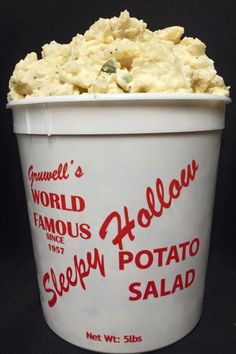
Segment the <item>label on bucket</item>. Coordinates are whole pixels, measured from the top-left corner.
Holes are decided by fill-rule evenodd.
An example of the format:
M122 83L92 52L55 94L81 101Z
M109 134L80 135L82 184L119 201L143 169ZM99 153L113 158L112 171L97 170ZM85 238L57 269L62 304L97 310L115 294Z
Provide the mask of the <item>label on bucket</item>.
M171 138L157 139L151 136L94 139L58 138L52 141L47 137L19 138L23 169L42 304L45 317L49 325L55 332L74 344L93 350L113 352L128 352L154 349L173 342L188 332L197 322L200 315L208 250L210 223L212 208L216 167L218 135L210 133L206 136L177 134ZM211 162L205 160L206 148L211 156ZM49 155L54 157L45 163L44 156ZM163 160L162 151L167 155Z
M117 269L123 272L129 271L131 262L137 269L144 270L154 266L159 268L168 266L172 264L182 262L191 257L195 257L199 251L200 239L196 236L192 239L180 243L153 249L143 249L135 253L124 249L125 240L135 243L137 235L137 226L147 230L154 218L161 218L166 209L171 208L173 202L180 197L183 189L187 189L196 178L198 167L196 161L194 160L179 172L179 178L172 178L166 191L161 178L157 178L153 187L149 186L144 190L145 202L140 208L135 216L131 217L128 206L123 206L121 214L118 210L112 210L102 222L96 233L103 240L110 237L111 243L117 251ZM43 275L43 287L48 296L48 306L52 307L56 305L58 298L62 297L78 284L86 291L86 280L94 270L104 278L109 270L106 266L106 257L97 247L87 253L86 258L78 258L77 254L73 258L73 264L69 263L64 273L56 274L53 268ZM47 192L34 187L37 182L67 180L70 184L70 176L68 167L69 163L60 163L57 169L49 171L35 171L32 164L28 169L28 178L31 188L32 203L46 208L79 213L86 212L86 201L82 195L70 195ZM48 243L48 251L64 256L65 245L65 236L86 240L94 237L91 228L91 222L81 223L58 219L43 215L33 210L32 217L34 226L42 231ZM161 279L156 284L152 279L144 284L140 282L130 282L128 289L128 301L146 300L150 297L155 298L170 295L189 287L193 283L195 276L195 269L190 269L186 272L175 275L173 284L167 285L168 279ZM82 166L76 166L75 174L76 178L81 178L84 174ZM109 232L113 223L115 227L115 232ZM72 159L69 164L73 165L74 161Z

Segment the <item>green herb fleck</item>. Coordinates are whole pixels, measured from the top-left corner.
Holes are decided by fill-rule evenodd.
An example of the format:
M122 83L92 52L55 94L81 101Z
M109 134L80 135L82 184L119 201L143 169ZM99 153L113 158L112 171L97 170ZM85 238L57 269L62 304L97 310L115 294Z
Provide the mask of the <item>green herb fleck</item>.
M111 74L112 73L116 73L116 66L113 60L109 60L105 62L102 66L101 71Z

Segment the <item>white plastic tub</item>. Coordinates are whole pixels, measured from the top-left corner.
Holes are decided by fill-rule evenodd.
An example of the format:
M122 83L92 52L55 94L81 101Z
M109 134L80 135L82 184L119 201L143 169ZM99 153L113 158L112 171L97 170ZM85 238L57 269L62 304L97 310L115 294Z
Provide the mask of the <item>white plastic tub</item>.
M217 95L201 94L108 94L24 99L7 105L14 110L14 131L17 135L25 186L42 306L46 321L52 330L67 341L90 350L112 353L130 353L150 351L175 342L192 330L199 320L201 313L205 280L221 132L224 127L225 104L230 100Z

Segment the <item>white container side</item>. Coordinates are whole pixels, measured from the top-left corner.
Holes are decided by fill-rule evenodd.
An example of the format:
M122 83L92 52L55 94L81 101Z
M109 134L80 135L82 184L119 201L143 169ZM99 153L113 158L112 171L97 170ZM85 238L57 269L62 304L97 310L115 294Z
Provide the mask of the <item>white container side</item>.
M227 99L212 95L151 95L137 94L122 97L115 95L78 98L71 97L22 100L9 105L14 114L14 130L17 134L27 201L42 306L45 319L52 330L66 340L78 346L94 351L112 353L138 353L157 349L175 342L192 330L199 320L201 313L207 264L211 225L221 132L224 126L224 112Z

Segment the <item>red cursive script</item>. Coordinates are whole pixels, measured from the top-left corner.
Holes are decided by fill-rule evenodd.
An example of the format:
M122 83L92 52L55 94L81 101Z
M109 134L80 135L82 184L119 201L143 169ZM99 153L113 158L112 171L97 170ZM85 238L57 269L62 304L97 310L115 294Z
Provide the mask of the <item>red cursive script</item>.
M78 259L77 255L74 255L74 263L72 267L68 266L64 273L60 273L57 277L53 268L50 269L50 272L46 272L43 277L43 285L44 289L47 293L51 294L51 298L48 302L49 307L53 307L56 303L58 299L58 296L61 297L70 290L71 287L75 287L79 283L84 290L86 290L86 285L84 279L90 275L91 269L96 270L98 269L101 275L101 276L105 277L104 255L101 255L96 247L93 252L87 252L86 259L82 258Z
M31 188L33 186L34 182L38 181L63 180L63 179L67 180L69 176L68 172L68 164L67 162L65 163L60 163L56 169L51 171L34 171L34 169L33 165L30 165L28 169L28 178L31 184Z
M109 214L103 223L100 229L99 234L103 240L107 235L110 224L114 221L116 224L117 232L113 238L113 244L118 246L120 250L123 250L123 239L127 237L132 241L134 241L135 237L132 231L137 224L144 228L149 227L154 217L158 218L162 216L164 210L170 208L174 199L178 199L181 193L181 190L188 187L191 181L194 181L199 166L194 159L190 164L188 164L186 168L181 170L179 179L172 179L167 190L165 190L164 185L160 177L156 179L155 190L149 186L146 189L146 199L147 205L139 210L137 216L136 220L130 218L127 206L124 206L124 221L118 211L114 211Z

